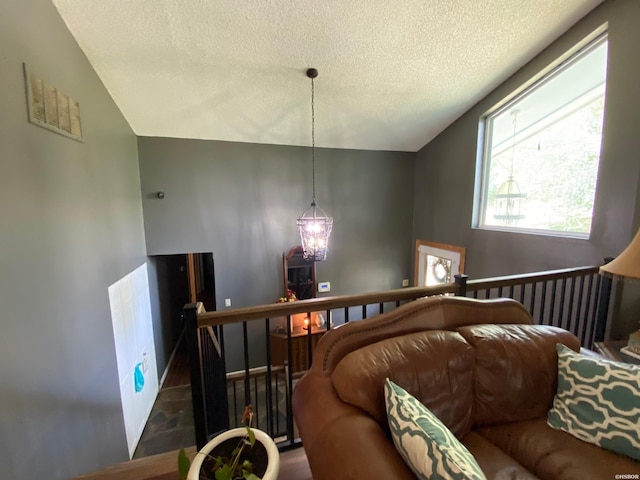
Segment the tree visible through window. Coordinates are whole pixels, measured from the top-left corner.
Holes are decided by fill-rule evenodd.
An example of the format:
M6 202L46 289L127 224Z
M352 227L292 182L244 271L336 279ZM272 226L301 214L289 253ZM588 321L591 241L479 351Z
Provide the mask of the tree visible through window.
M481 121L484 128L484 142L480 202L477 206L477 226L481 228L514 230L535 233L545 233L581 237L588 237L591 227L601 146L606 79L607 41L604 34L500 109L485 116Z

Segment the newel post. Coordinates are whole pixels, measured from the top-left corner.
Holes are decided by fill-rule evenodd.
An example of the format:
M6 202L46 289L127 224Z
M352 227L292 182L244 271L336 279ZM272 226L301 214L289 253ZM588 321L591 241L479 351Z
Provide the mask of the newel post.
M197 314L200 304L196 303L185 304L183 309L185 324L185 339L189 364L192 398L196 442L196 446L199 451L208 442L207 425L204 396L204 390L201 358L199 344L199 334L197 324Z
M459 288L457 294L456 292L456 296L461 296L466 297L467 291L467 285L468 275L462 274L456 274L455 276L454 274L455 283L459 285Z

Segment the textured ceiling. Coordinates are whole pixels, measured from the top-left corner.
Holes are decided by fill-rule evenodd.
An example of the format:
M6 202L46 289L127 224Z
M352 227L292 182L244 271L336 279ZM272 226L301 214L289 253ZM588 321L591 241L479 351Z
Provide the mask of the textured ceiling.
M128 0L52 0L67 25L137 135L190 138L291 145L310 145L310 80L305 76L306 67L316 67L316 146L415 152L603 0L327 0Z

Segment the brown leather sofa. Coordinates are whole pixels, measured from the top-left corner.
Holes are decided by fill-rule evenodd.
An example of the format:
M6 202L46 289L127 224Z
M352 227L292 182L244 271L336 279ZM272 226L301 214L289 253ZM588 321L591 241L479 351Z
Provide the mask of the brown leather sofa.
M384 378L388 377L417 398L436 414L472 453L488 479L615 479L618 474L640 473L640 463L577 439L566 433L546 426L546 415L551 406L556 389L557 367L556 343L562 343L574 350L580 350L578 339L570 333L554 327L532 325L531 316L520 303L507 299L482 301L458 297L430 297L410 303L366 321L352 322L329 331L317 345L310 370L300 380L293 391L293 411L314 480L365 479L414 479L414 475L397 451L389 435L383 392Z

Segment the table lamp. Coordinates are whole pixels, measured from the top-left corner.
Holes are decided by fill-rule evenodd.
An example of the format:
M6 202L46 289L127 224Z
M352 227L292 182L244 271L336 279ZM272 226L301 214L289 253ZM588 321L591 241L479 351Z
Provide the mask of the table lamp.
M640 279L640 229L630 244L612 261L600 267L600 273L625 278ZM635 357L640 357L640 329L630 335L627 346L622 349L626 353L630 354Z

